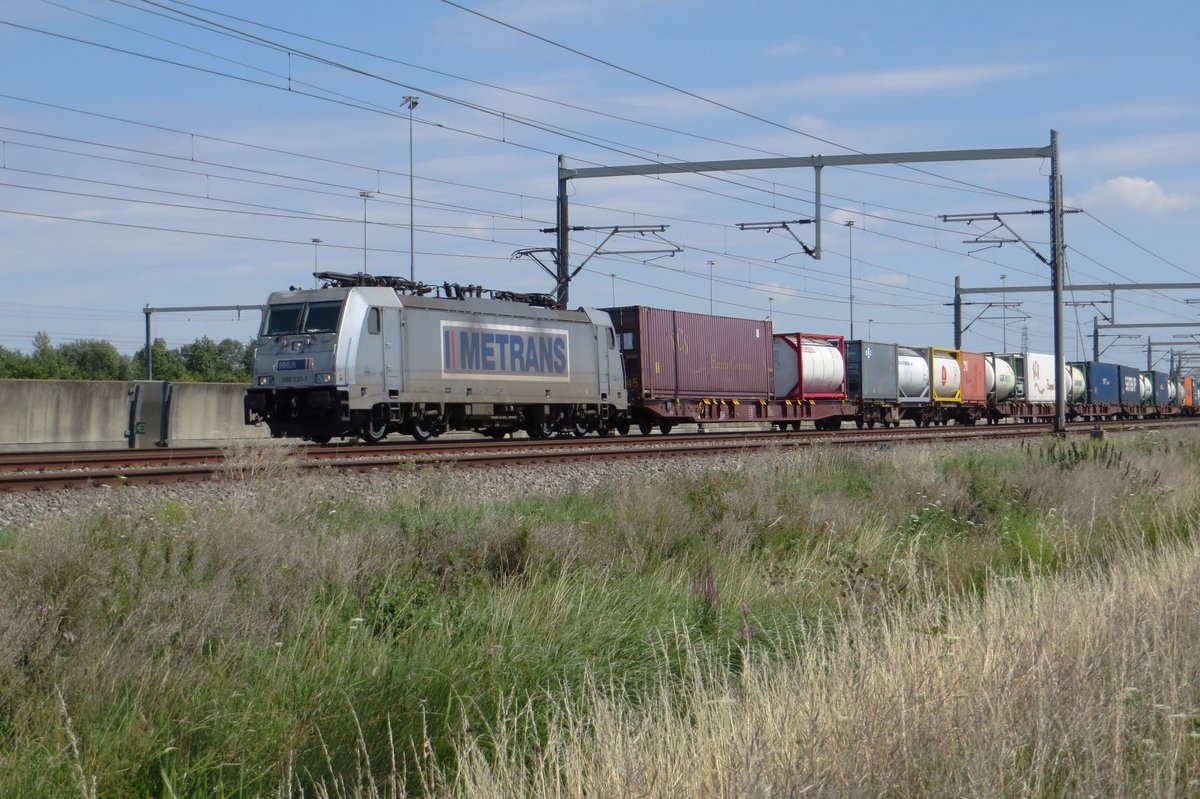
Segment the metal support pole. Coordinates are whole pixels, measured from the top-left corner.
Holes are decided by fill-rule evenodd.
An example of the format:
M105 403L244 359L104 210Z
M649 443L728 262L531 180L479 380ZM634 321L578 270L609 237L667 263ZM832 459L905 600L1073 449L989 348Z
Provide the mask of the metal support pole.
M1059 169L1059 154L1058 131L1051 130L1051 173L1050 178L1052 266L1053 286L1056 393L1056 412L1054 432L1061 435L1067 432L1066 405L1065 346L1063 292L1063 276L1065 269L1065 249L1063 237L1063 211L1062 178Z
M413 110L418 104L419 98L415 96L405 96L403 100L409 111L409 163L410 215L409 225L410 231L410 280L415 283L415 244L414 221L414 203L415 205L413 166Z
M1099 317L1093 317L1093 332L1092 336L1093 340L1093 361L1099 362L1100 356L1099 333Z
M954 345L955 349L961 350L962 346L962 299L960 291L961 287L961 276L956 275L954 282L953 326L954 332Z
M363 201L363 272L365 273L367 269L367 200L374 195L370 192L364 191L360 191L360 196Z
M153 379L152 351L151 326L152 308L148 304L144 307L145 321L145 348L146 370L146 380L149 381Z
M822 212L822 175L823 167L819 164L814 167L814 186L815 198L814 202L815 236L814 251L815 249L814 259L820 260L822 251L822 229L823 225Z
M569 218L567 195L569 178L563 176L565 156L559 155L559 165L557 221L557 271L556 304L559 309L567 309L569 302Z
M854 331L854 289L853 266L853 253L852 248L854 221L850 220L845 223L848 231L849 294L849 328L851 341L855 338Z

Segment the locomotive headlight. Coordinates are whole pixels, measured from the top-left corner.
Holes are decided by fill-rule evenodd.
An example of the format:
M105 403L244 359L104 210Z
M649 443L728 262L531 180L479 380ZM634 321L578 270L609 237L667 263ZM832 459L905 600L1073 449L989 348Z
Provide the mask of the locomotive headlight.
M332 384L334 381L334 375L331 373L317 373L315 376L315 380L317 384Z
M275 377L272 375L259 375L257 378L257 386L273 386L275 383Z

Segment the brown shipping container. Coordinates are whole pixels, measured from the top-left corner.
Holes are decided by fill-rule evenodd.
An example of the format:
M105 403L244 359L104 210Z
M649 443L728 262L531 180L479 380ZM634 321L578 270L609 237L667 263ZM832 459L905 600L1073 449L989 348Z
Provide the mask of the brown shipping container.
M961 396L963 402L985 402L987 398L985 356L981 354L962 351L961 355Z
M609 309L625 359L626 377L631 397L663 399L667 398L764 400L772 397L773 344L771 322L632 306Z

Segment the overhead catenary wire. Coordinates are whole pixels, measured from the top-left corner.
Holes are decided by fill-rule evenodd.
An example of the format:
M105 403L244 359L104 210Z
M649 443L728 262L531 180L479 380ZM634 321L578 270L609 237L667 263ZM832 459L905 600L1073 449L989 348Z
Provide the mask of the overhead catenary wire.
M903 237L893 236L892 238L898 241L904 241ZM880 233L880 235L890 235L885 233ZM945 250L943 249L944 252L951 252L953 251ZM903 213L903 209L896 209L899 210ZM924 278L914 278L919 279L924 280ZM878 231L870 231L875 233ZM933 249L941 249L943 248L935 248Z

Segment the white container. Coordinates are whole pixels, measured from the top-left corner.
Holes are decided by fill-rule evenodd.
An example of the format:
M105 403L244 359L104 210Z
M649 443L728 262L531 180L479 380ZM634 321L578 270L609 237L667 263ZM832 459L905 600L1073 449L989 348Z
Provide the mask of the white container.
M904 398L927 398L930 384L929 365L924 357L910 350L901 350L897 357L898 365L898 381L900 396Z
M1148 374L1139 374L1139 382L1141 399L1144 404L1153 404L1154 389L1153 382Z
M996 402L1003 402L1010 398L1016 389L1016 379L1011 365L1005 360L990 356L985 359L985 369L986 389L989 397L993 397Z
M1056 401L1055 356L1047 354L1029 353L1025 355L1024 384L1026 401L1036 403L1052 403Z
M833 393L842 391L845 378L845 364L843 356L838 348L826 340L806 337L799 340L800 360L796 356L797 335L793 334L776 335L773 343L774 375L777 396L800 396L816 393ZM803 373L803 385L799 385L801 369Z
M1088 394L1085 373L1078 367L1069 364L1065 368L1065 374L1069 378L1070 386L1070 392L1069 401L1077 403L1086 402Z
M962 382L960 365L956 359L944 354L938 353L933 356L933 372L931 378L934 396L940 398L952 397L960 391Z

